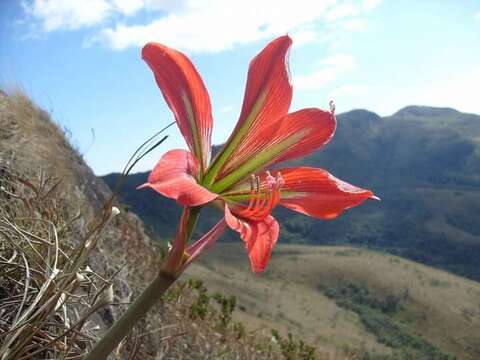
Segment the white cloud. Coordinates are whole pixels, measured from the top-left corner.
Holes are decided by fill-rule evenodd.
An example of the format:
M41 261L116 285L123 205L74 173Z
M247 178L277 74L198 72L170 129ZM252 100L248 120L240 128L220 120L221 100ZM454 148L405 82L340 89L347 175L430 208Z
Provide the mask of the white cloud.
M478 93L478 85L480 82L480 64L474 68L460 75L452 76L442 79L440 83L433 84L422 91L415 98L416 104L423 104L427 105L445 107L445 106L454 108L460 111L480 114L480 105Z
M350 54L338 54L325 59L320 62L318 68L310 74L304 75L298 75L293 78L293 83L296 90L312 91L320 89L330 83L341 75L354 69L356 65L353 56Z
M29 17L46 32L61 30L74 30L103 24L115 15L132 16L142 9L153 11L157 10L168 11L181 9L182 1L168 0L30 0L22 0L22 6Z
M130 26L121 24L103 30L98 38L116 50L134 46L140 46L149 41L159 41L190 52L214 52L229 49L238 44L244 44L283 33L299 33L302 41L311 41L315 33L309 26L324 15L328 6L332 4L331 0L323 1L300 0L292 7L290 3L271 0L258 1L252 0L229 2L218 0L210 1L199 0L190 2L180 11L174 11L147 24L134 25Z
M367 23L366 19L362 18L353 18L355 19L346 20L340 23L343 29L350 31L358 31L363 30L367 27Z
M364 94L368 91L368 87L364 85L346 85L338 88L332 91L328 96L328 98L344 97L349 96L360 95Z
M145 6L145 1L143 0L113 0L113 5L121 12L126 15L133 15Z
M41 23L42 29L46 32L62 29L74 30L82 27L95 25L100 23L110 16L112 10L112 6L107 0L86 0L82 1L74 0L36 0L32 3L22 2L23 7L28 15Z
M382 0L364 0L362 6L364 11L368 11L372 10L377 7L382 3Z
M382 0L362 0L364 1L348 2L339 3L330 8L326 16L327 22L332 22L343 19L358 16L366 13L372 10L381 4Z
M188 5L188 1L182 0L109 0L118 11L128 16L133 15L140 10L153 11L160 10L168 13L172 11L180 11Z
M355 16L359 14L360 10L360 8L352 3L347 3L343 4L340 4L334 7L328 12L326 16L326 21L331 22L348 17Z
M96 26L102 28L83 43L90 45L98 41L118 50L134 46L141 46L149 41L158 41L189 52L215 52L231 48L235 46L287 33L294 37L297 45L321 40L319 28L325 33L325 25L333 27L340 22L339 30L356 31L365 27L365 14L379 4L379 0L297 0L293 3L289 1L263 0L226 1L222 0L32 0L24 3L24 7L34 24L38 24L46 32L57 30L75 30L81 28ZM132 22L132 17L141 11L153 20Z

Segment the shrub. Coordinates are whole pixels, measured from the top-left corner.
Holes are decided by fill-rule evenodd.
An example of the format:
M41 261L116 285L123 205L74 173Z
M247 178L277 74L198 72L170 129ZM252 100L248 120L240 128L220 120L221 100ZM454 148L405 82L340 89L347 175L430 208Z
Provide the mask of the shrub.
M325 295L335 300L338 305L355 312L359 317L366 329L377 337L377 341L390 347L396 350L392 358L395 359L432 359L445 360L454 359L453 356L444 353L439 349L418 335L411 332L407 325L400 323L391 317L401 309L401 296L389 295L383 298L379 298L370 293L367 288L361 286L356 284L347 284L347 285L327 287L323 289Z
M306 344L303 340L295 341L291 333L288 334L286 339L281 336L277 330L273 329L271 331L273 340L279 345L281 350L282 354L286 360L314 360L316 351L315 347Z
M236 299L234 295L227 297L217 292L212 297L220 306L220 311L219 315L221 327L226 328L230 322L232 317L232 314L235 309L236 305Z

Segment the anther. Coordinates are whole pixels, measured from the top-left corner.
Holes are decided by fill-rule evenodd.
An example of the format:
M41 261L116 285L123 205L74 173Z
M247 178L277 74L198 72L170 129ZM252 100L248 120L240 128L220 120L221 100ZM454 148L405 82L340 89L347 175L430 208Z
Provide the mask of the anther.
M275 180L278 187L279 188L283 186L284 186L285 182L285 181L280 172L279 171L276 175L276 179Z
M247 211L251 211L251 210L254 206L254 205L258 198L258 188L256 188L257 180L255 175L253 174L252 173L250 180L250 192L249 201L246 209L244 210Z
M254 191L255 187L256 178L254 174L252 174L250 180L250 187L252 192Z
M266 171L266 181L268 185L269 189L270 190L271 190L275 187L276 183L277 183L275 178L273 177L269 171Z

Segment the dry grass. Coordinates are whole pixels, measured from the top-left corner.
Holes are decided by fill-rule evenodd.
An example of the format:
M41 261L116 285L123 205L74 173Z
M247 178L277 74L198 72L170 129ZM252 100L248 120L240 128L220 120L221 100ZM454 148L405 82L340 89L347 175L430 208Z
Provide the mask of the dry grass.
M380 300L390 296L401 299L401 308L394 318L408 324L410 331L417 334L447 353L454 354L463 359L479 359L480 352L480 284L476 282L400 258L371 251L344 247L331 247L288 245L278 245L265 274L260 277L251 275L244 250L240 244L218 244L190 271L204 280L209 288L236 295L239 300L239 307L244 310L239 316L246 321L256 322L259 327L275 327L298 334L317 346L320 352L348 348L361 352L365 350L379 354L389 354L391 350L378 342L374 335L364 327L355 313L339 306L331 299L325 296L320 289L331 286L340 286L351 283L364 287Z
M7 168L0 168L0 275L1 288L0 299L0 335L2 339L0 349L1 359L59 358L80 358L95 338L94 328L96 324L88 320L97 310L110 302L111 282L85 266L83 261L76 261L82 257L82 248L72 247L66 239L78 236L75 226L76 217L70 218L53 195L59 183L40 173L36 181L27 180L20 175L11 173Z
M36 337L26 338L18 332L34 325L37 330L44 319L59 319L57 312L67 310L61 318L64 330L68 324L69 332L83 345L71 346L76 352L86 351L118 314L117 307L107 306L93 316L91 326L82 320L83 316L94 312L103 291L112 290L108 279L122 270L113 283L114 287L114 303L128 301L133 292L128 282L131 274L142 274L148 278L155 270L153 263L155 256L148 246L149 240L137 218L130 214L121 215L117 226L104 227L110 207L101 208L112 197L105 184L97 179L78 154L68 143L59 127L52 121L46 112L38 108L23 93L17 92L9 96L0 91L0 164L4 169L1 175L4 186L2 202L2 219L9 222L3 224L0 245L3 259L9 259L7 273L18 277L17 281L2 275L0 279L11 287L4 287L2 297L17 299L10 306L24 306L26 299L36 306L46 304L40 313L32 310L35 317L15 317L4 320L2 332L9 330L3 336L10 336L10 341L1 343L4 348L14 345L26 352L25 346L33 347ZM49 337L57 345L62 330L59 326ZM130 346L128 341L122 349L138 348L137 343ZM142 268L131 270L134 263L142 264ZM22 319L24 327L18 327L18 319ZM109 256L121 252L123 257ZM25 287L25 279L30 279L29 286ZM13 169L19 171L21 175L12 174ZM41 272L44 278L37 278ZM74 327L77 323L81 330ZM60 303L66 303L58 309Z
M59 188L71 212L82 212L86 221L93 217L108 198L110 193L105 184L96 178L92 172L85 164L81 156L67 141L63 130L51 119L50 114L39 108L24 94L20 91L14 91L9 95L0 91L0 158L5 165L17 169L26 174L34 174L40 170L60 180Z
M107 226L108 217L102 216L87 224L81 213L71 215L59 189L59 182L41 172L34 178L14 173L5 167L0 167L0 178L0 345L0 359L80 359L93 345L122 309L122 304L130 301L131 296L154 275L158 259L151 250L147 252L141 229L134 218L123 216L123 221L114 226ZM151 321L141 321L131 335L116 349L115 358L124 358L125 353L132 358L151 359L159 347L150 331L146 330ZM121 257L114 257L117 253L110 251L110 259L101 255L111 248L119 252L126 249ZM119 249L112 243L115 239L129 242ZM141 268L129 268L133 261L142 264ZM131 279L138 281L132 286L128 286ZM152 316L155 322L159 320L156 316ZM96 249L99 240L102 245Z
M40 163L44 163L49 165L49 169L43 169L50 173L55 174L60 178L64 178L72 174L67 170L72 166L66 162L70 160L79 161L79 159L73 159L65 154L63 150L70 147L65 138L63 132L57 124L50 120L49 114L35 105L31 101L26 95L16 90L12 95L5 99L2 103L2 114L4 125L9 124L2 133L2 140L5 141L13 140L8 144L11 156L17 159L21 158L22 163L20 167L27 169ZM26 151L30 152L30 158L17 155L24 153ZM23 132L20 139L14 135L19 131ZM71 155L79 158L78 153L74 152ZM5 142L3 146L8 147Z

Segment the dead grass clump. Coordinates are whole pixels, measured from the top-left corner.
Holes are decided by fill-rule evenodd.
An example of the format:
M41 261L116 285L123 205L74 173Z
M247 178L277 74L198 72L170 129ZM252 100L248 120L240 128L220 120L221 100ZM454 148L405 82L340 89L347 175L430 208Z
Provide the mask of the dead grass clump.
M0 157L5 164L24 173L30 173L38 168L62 180L59 186L66 205L78 208L77 203L88 204L87 208L81 210L83 214L88 219L95 214L93 210L98 210L109 197L109 192L107 187L95 177L91 170L85 164L81 156L69 143L63 130L51 117L49 113L35 105L27 96L19 90L14 90L8 95L0 91Z
M68 238L77 236L74 224L77 217L70 218L53 195L59 183L41 173L35 181L27 180L5 168L0 168L0 341L0 359L67 359L80 358L89 346L94 336L95 323L89 319L93 313L108 302L112 291L110 282L83 265L82 261L77 261L81 256L81 249L72 247Z
M26 144L29 151L35 150L31 160L35 161L42 160L47 160L59 170L68 168L65 163L65 155L62 150L70 147L61 129L55 122L51 120L49 113L35 105L25 94L18 90L16 90L2 102L2 118L2 125L8 125L10 135L14 143L9 144L14 153L21 153ZM5 140L8 141L8 133L5 133ZM21 138L17 135L18 131L21 131ZM63 174L58 173L59 176Z

